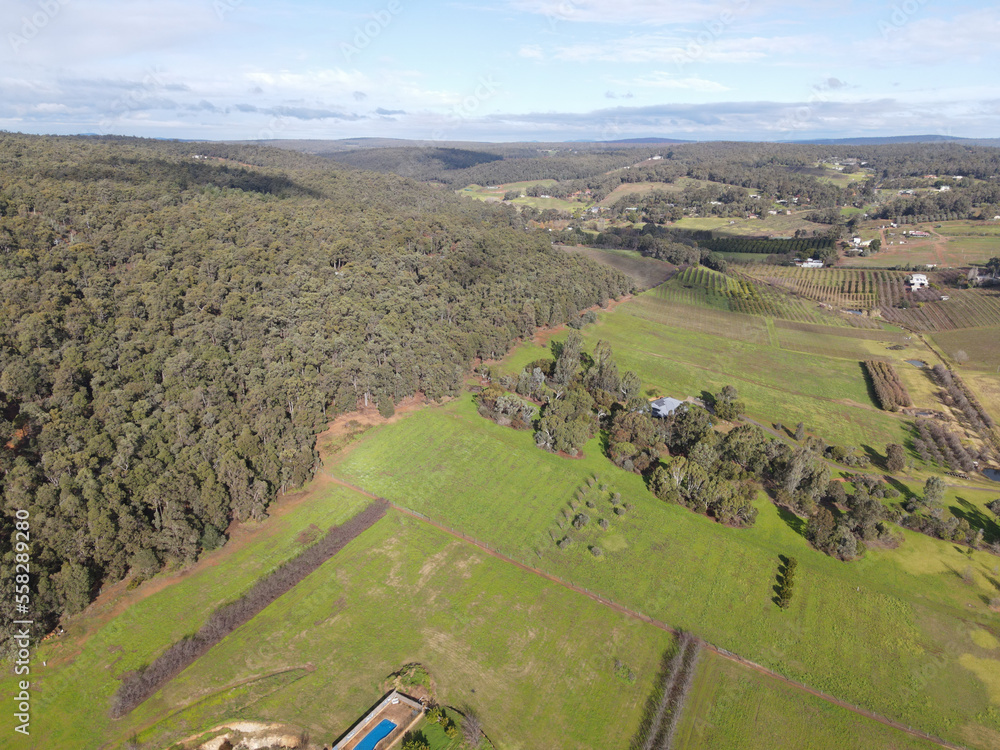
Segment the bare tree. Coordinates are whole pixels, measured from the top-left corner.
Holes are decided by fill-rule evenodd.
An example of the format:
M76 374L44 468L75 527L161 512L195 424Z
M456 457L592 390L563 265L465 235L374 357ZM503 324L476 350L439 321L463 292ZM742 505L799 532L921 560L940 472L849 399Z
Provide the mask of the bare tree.
M475 711L467 707L464 711L464 719L462 723L462 729L465 740L468 745L473 748L477 748L481 745L484 735L481 722Z

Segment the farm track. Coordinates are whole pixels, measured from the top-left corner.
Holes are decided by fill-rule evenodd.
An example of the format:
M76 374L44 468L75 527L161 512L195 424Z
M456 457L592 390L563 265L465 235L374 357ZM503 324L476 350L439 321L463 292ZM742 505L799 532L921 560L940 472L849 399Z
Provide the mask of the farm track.
M435 528L482 551L490 556L579 594L632 619L644 622L679 637L680 631L662 622L537 568L522 563L481 542L436 522L424 515L397 504L330 474L331 481L356 491L372 499L385 501L394 509L405 515ZM824 692L793 680L765 667L705 641L701 641L704 648L727 660L737 663L772 679L854 713L917 738L923 739L950 750L968 750L964 746L956 745L866 709L850 704Z

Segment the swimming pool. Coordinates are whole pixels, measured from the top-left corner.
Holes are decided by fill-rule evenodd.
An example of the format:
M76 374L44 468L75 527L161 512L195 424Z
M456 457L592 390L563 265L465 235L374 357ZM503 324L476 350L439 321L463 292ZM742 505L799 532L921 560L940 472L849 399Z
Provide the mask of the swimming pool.
M396 727L395 723L387 719L384 719L370 731L355 748L355 750L373 750L378 743L392 732Z

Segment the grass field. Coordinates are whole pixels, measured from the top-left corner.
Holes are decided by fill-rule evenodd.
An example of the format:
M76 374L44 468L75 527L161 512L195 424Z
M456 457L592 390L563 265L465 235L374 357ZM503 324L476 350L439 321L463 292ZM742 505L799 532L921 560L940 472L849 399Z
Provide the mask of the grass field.
M852 713L708 652L703 652L698 665L698 671L676 734L675 746L687 750L772 750L776 748L809 748L813 750L869 750L873 748L892 748L896 750L930 750L938 746Z
M995 627L995 616L985 606L994 588L996 558L980 552L968 557L956 546L907 532L900 550L870 550L863 560L847 565L810 550L800 534L801 523L761 499L757 524L750 530L729 529L651 497L638 476L619 471L602 456L596 439L584 447L585 458L571 461L535 449L530 434L501 428L477 416L470 399L415 414L397 424L374 431L331 468L353 481L479 538L507 553L674 625L690 629L710 641L859 705L952 737L1000 730L1000 689L985 674L1000 667L999 652L974 632ZM565 523L577 490L594 473L634 508L605 531L568 532ZM771 603L779 554L798 556L801 588L787 613ZM553 541L569 532L577 541L560 551ZM973 584L961 584L960 573L972 567ZM606 553L598 560L588 550L596 544Z
M171 642L196 629L211 608L238 595L241 587L302 548L299 535L313 527L341 522L369 501L355 492L334 486L264 523L257 532L216 553L202 569L145 598L136 598L108 623L109 610L98 605L67 625L68 636L42 646L37 659L49 664L32 682L35 693L31 746L88 749L122 742L134 734L148 747L166 747L177 740L237 719L289 723L303 728L315 742L332 742L382 694L382 679L405 663L418 660L430 669L443 703L474 706L500 748L627 746L620 727L636 727L664 651L672 647L672 636L497 560L426 525L392 513L296 587L209 652L123 721L111 722L105 712L119 673L145 662ZM626 684L614 675L614 660L625 662L638 679Z
M959 352L965 352L968 358L964 360L963 367L980 370L984 370L996 373L1000 365L1000 342L997 327L967 328L932 333L932 339L945 354L954 360Z
M132 725L152 725L140 733L140 739L162 747L172 738L235 716L277 721L293 716L315 742L331 743L382 694L381 680L403 664L416 661L425 665L436 684L439 700L448 705L476 707L488 734L499 747L626 747L628 728L636 727L663 652L672 647L672 636L649 625L629 619L568 590L521 571L421 523L392 512L296 588L226 640L130 717ZM615 659L628 663L637 680L626 684L614 675ZM241 684L246 695L232 695L232 686Z
M598 338L610 341L621 367L634 370L653 392L680 398L705 392L716 393L726 384L734 385L747 405L748 414L763 421L792 425L802 420L810 432L824 437L828 442L858 446L873 445L882 450L885 443L904 441L906 425L898 416L879 411L872 400L857 360L787 351L769 343L772 330L762 318L710 311L706 313L679 308L671 326L669 317L650 321L643 306L648 292L582 331L591 348ZM711 320L718 330L691 330L688 321L679 316L685 313L697 324ZM728 325L728 337L714 335ZM745 328L747 335L736 335ZM838 345L842 338L832 337Z
M644 383L646 395L700 396L704 390L714 394L727 384L735 385L747 406L748 415L763 422L793 425L803 421L809 431L835 444L872 447L880 453L889 442L905 443L910 434L905 418L879 410L869 393L859 360L872 355L898 362L914 357L932 360L929 351L914 344L899 352L886 348L903 336L898 332L859 331L817 326L822 333L783 328L763 318L663 301L648 292L619 307L611 314L602 314L598 323L581 330L589 349L600 339L610 342L621 367L634 370ZM500 372L515 374L533 360L552 356L549 349L530 343L513 350L499 365ZM918 387L928 376L909 365L898 364L897 370L913 369L903 375L909 387L910 379L917 383L916 393L926 393L929 403L915 402L921 406L933 406L931 386ZM883 342L867 338L885 335ZM557 341L567 334L556 334Z
M596 205L609 207L623 198L627 196L642 197L655 191L670 192L678 192L682 189L678 184L657 182L643 182L639 183L628 183L620 185L613 190L603 199Z
M825 231L825 226L808 221L804 218L808 211L795 211L790 215L782 213L768 216L766 207L762 206L763 215L757 219L719 217L683 218L673 224L681 228L711 230L719 229L725 234L744 236L790 237L799 229Z
M227 546L209 556L192 571L171 577L161 576L126 594L122 583L87 609L86 614L66 621L67 635L39 646L32 682L34 691L32 737L35 747L90 748L102 746L102 738L117 734L119 723L109 720L106 709L117 684L116 676L150 661L171 643L198 630L213 609L242 595L255 581L300 552L309 538L317 536L320 531L347 519L367 504L369 500L345 489L320 483L309 503L289 501L287 512L278 507L276 515L260 526L244 528ZM7 676L0 684L5 693L10 693L12 680Z

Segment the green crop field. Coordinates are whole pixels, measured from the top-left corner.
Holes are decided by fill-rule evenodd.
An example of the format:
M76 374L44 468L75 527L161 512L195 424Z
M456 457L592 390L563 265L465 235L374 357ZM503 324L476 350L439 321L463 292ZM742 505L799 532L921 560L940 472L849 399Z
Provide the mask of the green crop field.
M891 748L895 750L931 750L939 745L912 736L846 710L708 652L703 652L693 686L676 734L675 746L687 750L772 750L776 748L809 748L813 750L870 750L874 748Z
M810 549L801 535L801 522L761 498L757 525L747 530L730 529L652 497L638 476L617 469L601 455L598 439L586 444L583 459L569 460L537 450L529 433L502 428L479 417L468 397L444 407L424 410L390 426L377 428L331 466L332 472L493 545L509 555L605 595L632 608L689 630L715 643L843 699L939 734L963 737L1000 730L1000 687L989 675L1000 668L1000 649L979 633L995 628L996 617L986 606L994 591L996 557L978 552L968 557L960 547L909 532L898 550L871 549L862 560L847 565ZM566 520L577 492L594 474L633 508L624 516L612 516L609 530L569 531ZM798 556L801 588L787 613L771 602L779 554ZM567 533L576 540L564 550L553 542ZM960 574L969 567L972 583L962 583ZM594 545L605 551L599 559L589 552Z

